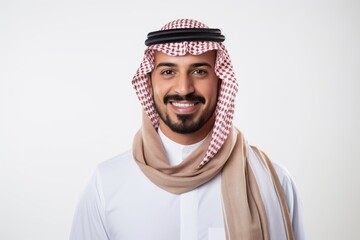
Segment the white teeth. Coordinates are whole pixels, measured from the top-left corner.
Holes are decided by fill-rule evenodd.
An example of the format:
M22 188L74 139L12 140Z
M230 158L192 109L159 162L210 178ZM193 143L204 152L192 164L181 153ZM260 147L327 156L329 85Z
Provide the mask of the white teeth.
M194 103L184 103L176 102L172 102L173 105L177 107L183 107L183 108L187 107L191 107L195 105Z

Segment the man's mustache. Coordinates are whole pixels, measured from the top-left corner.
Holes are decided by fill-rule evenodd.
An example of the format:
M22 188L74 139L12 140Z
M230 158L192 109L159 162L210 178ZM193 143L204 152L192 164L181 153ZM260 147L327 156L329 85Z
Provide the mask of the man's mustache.
M193 94L189 94L184 96L178 95L168 95L164 97L164 103L167 104L170 100L177 101L186 101L199 102L204 104L206 100L205 99L204 97L197 95Z

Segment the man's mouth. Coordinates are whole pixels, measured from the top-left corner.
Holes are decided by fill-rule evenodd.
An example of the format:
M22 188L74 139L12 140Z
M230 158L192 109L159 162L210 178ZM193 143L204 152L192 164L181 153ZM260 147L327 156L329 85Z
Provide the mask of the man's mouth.
M172 107L172 109L176 112L174 113L181 114L191 114L195 112L198 108L198 103L200 102L182 101L177 101L171 100L169 102Z
M190 94L185 96L175 95L171 95L165 96L163 101L166 105L168 103L175 104L194 104L201 103L205 104L205 99L204 97L192 94Z
M176 107L182 108L186 108L191 107L196 105L198 103L190 102L184 102L170 101L171 104Z

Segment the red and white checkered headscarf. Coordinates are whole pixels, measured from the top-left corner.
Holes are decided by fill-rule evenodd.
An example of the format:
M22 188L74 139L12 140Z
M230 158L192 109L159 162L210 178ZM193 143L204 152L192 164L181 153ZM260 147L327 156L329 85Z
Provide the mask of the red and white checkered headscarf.
M222 43L207 41L186 41L182 42L178 42L150 45L145 51L143 60L132 81L133 86L146 114L148 115L154 127L158 129L159 123L159 117L154 106L154 102L149 90L148 79L148 75L154 68L154 55L155 51L159 51L171 56L182 56L188 53L195 55L199 55L211 50L217 50L215 69L215 73L221 80L220 89L215 114L216 116L210 143L206 154L201 162L199 167L203 166L212 159L214 155L218 152L227 138L231 130L235 104L234 104L238 86L231 61L227 51ZM198 21L189 19L179 19L166 24L161 30L184 28L208 28L206 25Z

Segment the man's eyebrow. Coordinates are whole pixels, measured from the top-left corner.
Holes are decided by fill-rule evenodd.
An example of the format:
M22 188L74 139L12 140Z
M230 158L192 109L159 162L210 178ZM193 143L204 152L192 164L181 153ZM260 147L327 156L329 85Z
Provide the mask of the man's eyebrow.
M206 66L207 67L212 68L212 67L209 63L205 62L201 62L199 63L195 63L190 66L194 68Z
M160 62L160 63L156 65L156 69L158 69L160 67L176 67L177 65L173 63L167 62Z

